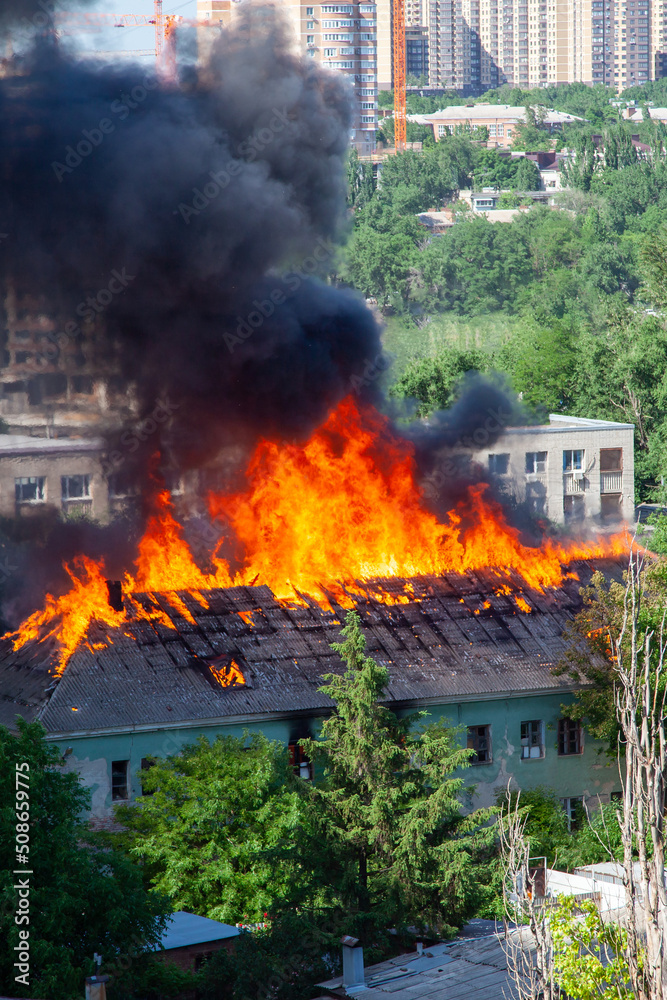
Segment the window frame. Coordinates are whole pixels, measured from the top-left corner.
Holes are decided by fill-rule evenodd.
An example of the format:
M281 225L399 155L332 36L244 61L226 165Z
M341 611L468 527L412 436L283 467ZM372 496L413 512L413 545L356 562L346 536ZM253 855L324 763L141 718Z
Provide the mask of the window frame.
M520 727L521 760L533 760L544 759L545 755L545 740L544 735L545 729L543 720L533 720L521 721ZM532 754L529 752L535 748L539 749L539 754ZM529 753L523 753L526 749ZM524 736L524 727L526 731Z
M547 473L548 451L533 451L531 452L525 452L525 475L543 475ZM533 468L529 468L529 464L532 464ZM541 459L539 456L543 456Z
M112 802L127 801L130 799L129 760L117 760L111 762L111 796ZM124 782L120 787L126 794L117 794L119 785L119 778Z
M65 502L70 501L87 500L92 498L91 481L92 477L90 473L76 473L78 474L61 475L61 500ZM82 488L86 491L76 495L69 494L69 484L70 480L82 480Z
M580 756L583 752L584 747L583 734L583 728L580 721L563 717L558 720L557 731L557 751L559 757L565 757ZM575 732L575 742L577 749L571 750L566 748L572 741L572 732ZM570 727L575 727L574 731Z
M469 765L474 766L486 765L493 763L492 743L491 728L490 724L467 726L466 743L467 749L474 749L475 756L469 758ZM486 747L481 751L487 754L487 759L479 760L480 752L479 744L481 739L486 741ZM480 730L485 730L484 734L480 733Z
M46 476L34 476L32 477L15 477L15 499L16 503L25 504L36 504L46 502L47 495L46 488ZM19 496L17 492L21 486L29 485L34 482L36 485L36 497L27 497Z
M313 763L307 756L297 740L290 740L287 747L289 756L290 764L296 776L306 780L313 780Z
M600 448L599 458L600 466L600 473L619 472L623 473L623 447L619 448ZM617 467L613 468L607 468L603 467L603 456L608 456L613 453L617 453L619 456L619 463Z
M510 461L510 453L488 453L488 462L489 472L494 475L503 476L509 475ZM496 467L495 469L497 459L502 459L506 459L504 471L499 471Z
M585 471L585 449L563 449L563 473L568 474ZM580 465L574 465L574 455L580 455ZM570 456L569 460L566 456ZM570 464L568 466L568 460Z

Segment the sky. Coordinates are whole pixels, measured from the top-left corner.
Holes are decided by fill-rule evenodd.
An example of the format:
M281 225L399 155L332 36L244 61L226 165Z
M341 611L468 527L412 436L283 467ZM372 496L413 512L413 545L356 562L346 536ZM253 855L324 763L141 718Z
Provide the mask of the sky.
M79 38L81 47L106 51L113 50L154 49L154 29L152 25L147 27L138 27L110 28L101 34L86 33ZM153 14L153 0L98 0L84 9L91 11L118 14ZM163 14L176 13L188 19L196 18L196 0L163 0ZM65 11L68 7L67 0L60 0L59 7ZM150 57L143 57L142 62L150 63ZM77 9L73 4L72 9Z

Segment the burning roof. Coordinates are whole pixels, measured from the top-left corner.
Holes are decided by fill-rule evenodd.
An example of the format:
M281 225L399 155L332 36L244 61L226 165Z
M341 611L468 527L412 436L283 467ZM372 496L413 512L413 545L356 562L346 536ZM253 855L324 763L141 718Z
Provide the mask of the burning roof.
M52 677L58 653L54 639L27 644L15 653L6 639L0 666L0 722L10 725L18 712L29 719L40 718L49 733L176 725L188 721L239 721L257 715L327 712L332 703L318 690L324 673L342 670L342 663L329 646L339 639L345 611L333 599L328 609L310 600L297 607L276 599L267 586L126 595L127 614L121 623L91 621L60 679ZM389 699L396 703L456 702L491 695L568 690L569 681L550 672L565 648L563 628L580 606L579 581L570 577L559 587L540 593L509 572L506 586L499 586L497 573L472 572L382 581L384 593L400 598L409 590L414 596L406 603L387 604L368 594L353 598L367 639L369 654L390 669ZM593 563L577 563L571 567L585 583L594 569ZM595 563L618 571L618 563Z

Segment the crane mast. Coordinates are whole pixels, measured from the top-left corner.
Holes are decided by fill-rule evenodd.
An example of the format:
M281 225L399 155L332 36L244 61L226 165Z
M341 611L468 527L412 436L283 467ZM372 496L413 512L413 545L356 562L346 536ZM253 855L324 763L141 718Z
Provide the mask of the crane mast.
M392 0L393 6L393 68L395 149L397 153L406 149L406 47L405 24L405 0Z

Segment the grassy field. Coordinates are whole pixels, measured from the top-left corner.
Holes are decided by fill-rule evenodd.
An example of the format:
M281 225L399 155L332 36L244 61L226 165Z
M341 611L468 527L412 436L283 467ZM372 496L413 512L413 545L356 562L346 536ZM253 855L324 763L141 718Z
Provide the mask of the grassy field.
M516 320L502 312L497 312L474 317L461 317L451 314L436 316L426 325L420 329L411 321L396 317L387 317L382 336L384 350L395 358L394 363L389 372L389 383L393 382L403 371L410 360L416 356L433 356L444 346L454 346L462 349L479 348L493 351L506 342Z

